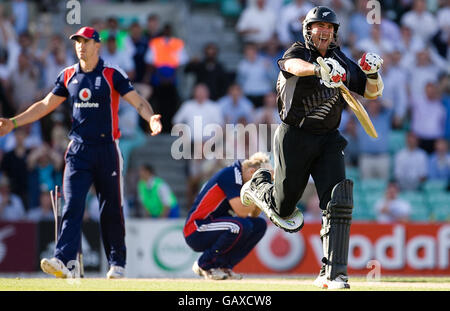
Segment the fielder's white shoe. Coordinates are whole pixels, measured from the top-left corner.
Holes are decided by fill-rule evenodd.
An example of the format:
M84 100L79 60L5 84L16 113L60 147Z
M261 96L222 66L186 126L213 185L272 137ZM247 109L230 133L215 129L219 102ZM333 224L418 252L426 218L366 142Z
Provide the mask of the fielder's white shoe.
M198 264L197 260L193 265L192 269L194 273L205 278L205 279L216 280L223 280L227 278L228 274L223 271L221 270L223 269L214 268L207 270L202 269Z
M339 275L333 280L327 282L326 284L326 288L331 289L350 289L350 285L348 282L348 277L343 275Z
M241 280L243 278L242 274L236 273L231 269L227 268L222 268L222 271L226 273L227 274L227 278L225 279L234 280Z
M324 289L327 288L327 278L325 274L325 266L322 266L319 274L317 278L314 280L313 285L320 288Z
M271 207L269 201L270 190L273 186L271 183L271 173L266 169L260 169L255 172L250 180L243 185L240 194L240 198L243 205L247 206L253 203L264 212L269 219L277 226L290 233L299 231L303 226L304 223L303 214L296 208L292 214L288 217L283 218L276 213Z
M120 266L112 265L107 273L107 279L120 279L125 277L125 268Z
M43 272L54 276L57 278L71 278L72 276L71 272L69 270L64 264L62 261L57 258L53 257L54 258L46 259L48 258L43 258L40 263L40 266Z

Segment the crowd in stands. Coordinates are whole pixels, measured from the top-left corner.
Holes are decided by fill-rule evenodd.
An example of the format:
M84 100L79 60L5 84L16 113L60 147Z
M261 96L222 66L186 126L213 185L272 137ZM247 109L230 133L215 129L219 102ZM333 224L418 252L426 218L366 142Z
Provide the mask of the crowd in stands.
M189 55L185 39L178 37L171 24L162 24L159 16L150 11L145 23L134 22L123 26L115 16L98 17L90 22L99 31L102 41L101 57L106 61L118 65L126 72L136 89L151 102L156 112L161 113L164 133L169 134L174 124L185 123L194 131L194 118L201 115L203 126L212 123L224 126L228 124L279 124L275 87L279 71L277 61L294 41L303 41L301 21L314 5L327 5L335 10L341 23L339 30L339 43L344 53L356 61L365 51L378 53L385 60L381 73L385 87L382 98L371 102L361 99L379 135L378 140L368 137L349 109L343 113L340 129L349 142L345 152L349 177L356 179L355 184L376 180L384 182L377 198L365 207L373 212L372 218L381 221L405 221L412 218L414 204L401 199L401 193L422 192L431 182L442 183L440 191L449 197L450 193L450 67L450 1L405 0L401 1L381 1L380 23L371 24L367 20L372 8L367 6L368 0L290 0L248 0L238 2L243 11L233 21L242 48L241 59L231 73L221 59L220 41L204 43L202 56ZM0 220L34 220L51 218L51 208L46 193L56 185L61 185L64 165L63 158L68 142L67 134L70 128L70 107L63 104L54 112L40 121L20 128L0 139ZM56 31L49 36L31 29L27 0L14 0L0 6L0 116L12 117L52 90L58 72L77 61L69 40ZM166 183L155 177L151 166L140 167L136 182L135 206L130 206L130 215L144 217L168 216L174 208L173 215L179 215L177 200ZM145 143L148 126L130 105L122 103L119 111L122 136L120 141L126 174L130 151ZM227 161L192 160L188 166L187 206L181 207L187 210L203 182ZM317 200L313 194L298 206L305 210L309 220L320 219ZM179 91L179 75L192 76L194 81L190 98L183 98ZM204 144L209 137L192 136L192 144ZM263 133L267 136L265 149L270 151L270 133ZM443 200L445 209L450 216L450 200ZM88 214L95 218L94 208L86 208ZM96 204L93 193L87 204ZM160 198L149 199L150 192Z

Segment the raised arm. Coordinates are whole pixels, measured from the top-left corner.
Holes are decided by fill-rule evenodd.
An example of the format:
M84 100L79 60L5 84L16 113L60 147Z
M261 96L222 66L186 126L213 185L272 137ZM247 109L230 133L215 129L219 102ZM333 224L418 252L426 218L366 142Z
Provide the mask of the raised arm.
M154 114L153 110L149 102L146 100L134 90L124 95L123 98L135 108L141 117L149 123L150 128L152 132L151 135L154 136L160 133L162 129L162 125L160 120L161 116L160 114Z
M45 98L31 105L27 110L20 114L10 119L0 118L0 136L4 136L10 132L15 128L20 126L35 122L48 114L54 110L62 103L65 101L66 97L59 96L54 94L50 92Z

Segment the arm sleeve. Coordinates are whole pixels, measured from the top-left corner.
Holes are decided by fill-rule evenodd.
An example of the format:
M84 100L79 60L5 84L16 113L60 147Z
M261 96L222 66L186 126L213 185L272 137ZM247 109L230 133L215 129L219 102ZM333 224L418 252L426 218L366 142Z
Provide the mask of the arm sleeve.
M69 97L69 93L64 83L64 78L65 70L61 71L57 78L55 82L55 85L52 91L52 93L58 96L67 97Z
M116 66L115 71L113 77L113 81L115 90L117 90L121 96L123 96L134 89L134 88L131 83L131 82L128 78L128 77L124 71L117 67Z
M286 79L292 77L293 75L285 70L284 64L286 60L294 58L299 58L303 60L305 60L305 50L303 46L297 45L293 45L286 51L282 58L277 61L279 69L280 69Z
M240 196L240 192L242 185L242 177L239 171L236 167L231 166L226 169L223 174L219 177L218 182L219 187L223 190L228 200L235 198Z

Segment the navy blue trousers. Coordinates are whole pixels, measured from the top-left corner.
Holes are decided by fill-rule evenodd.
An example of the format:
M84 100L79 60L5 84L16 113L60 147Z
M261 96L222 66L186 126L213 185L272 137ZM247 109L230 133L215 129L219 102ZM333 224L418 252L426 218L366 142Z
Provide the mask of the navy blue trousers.
M95 187L100 208L100 220L101 234L107 259L110 265L116 265L124 267L126 262L125 231L123 212L122 157L117 143L100 144L92 145L71 142L67 150L65 158L66 162L63 179L63 192L65 204L63 208L61 233L58 239L54 256L67 264L70 260L75 260L80 243L82 222L85 209L87 193L92 185Z
M231 269L246 257L264 235L267 227L265 219L259 217L255 218L249 217L245 218L235 217L224 217L204 222L199 226L197 230L185 238L186 242L195 252L203 252L198 261L199 266L203 269L208 270L212 268L227 268Z

